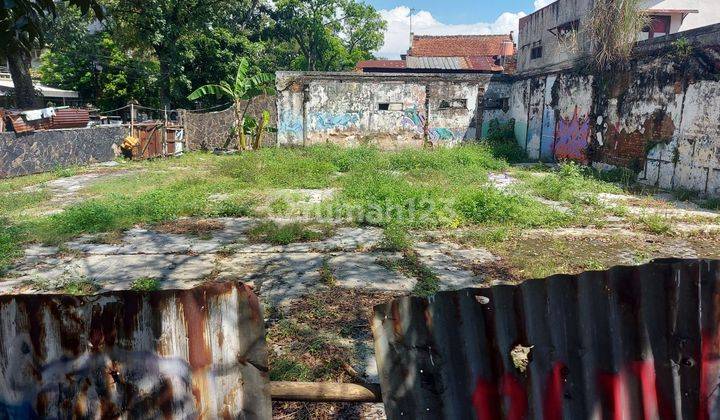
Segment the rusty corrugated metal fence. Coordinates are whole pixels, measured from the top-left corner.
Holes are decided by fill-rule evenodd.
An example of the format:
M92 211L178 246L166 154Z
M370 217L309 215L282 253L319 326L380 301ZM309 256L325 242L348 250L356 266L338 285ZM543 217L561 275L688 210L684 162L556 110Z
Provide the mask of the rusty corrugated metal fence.
M205 284L194 289L144 293L127 291L82 297L43 295L0 296L0 419L47 418L270 418L271 412L262 311L255 295L243 284Z
M516 285L438 293L429 299L406 297L375 307L373 329L384 403L389 418L475 419L589 419L720 419L720 333L720 261L700 260L659 260L641 267L616 267L604 272L589 272L576 276L560 275ZM530 348L529 358L513 358L511 351L524 348Z

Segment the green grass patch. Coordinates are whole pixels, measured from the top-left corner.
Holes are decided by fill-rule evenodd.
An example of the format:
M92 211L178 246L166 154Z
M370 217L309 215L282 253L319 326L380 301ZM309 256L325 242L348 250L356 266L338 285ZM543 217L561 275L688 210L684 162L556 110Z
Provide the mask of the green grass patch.
M649 214L643 215L638 218L638 221L641 225L642 229L650 233L658 235L664 235L672 233L672 225L668 219L658 214L653 213Z
M428 267L421 262L417 254L413 250L408 250L403 253L402 259L394 259L380 260L379 263L388 269L394 270L415 278L417 282L412 292L413 296L428 297L438 292L440 283L438 276Z
M384 230L383 238L379 246L381 250L392 251L402 251L410 249L412 245L412 242L409 237L407 230L401 226L395 225L389 225Z
M154 278L150 278L144 277L146 278L139 278L133 281L131 285L131 290L143 292L148 292L160 290L161 286L160 280Z
M286 245L299 242L309 242L321 240L330 236L333 230L331 225L294 222L282 224L272 221L258 223L247 232L248 238L251 242L258 243L267 243L275 245Z
M701 202L700 205L702 208L712 210L720 210L720 198L711 198Z
M592 169L573 163L561 163L556 171L540 176L531 176L526 178L525 183L531 192L541 197L555 201L562 201L577 204L598 204L595 196L600 193L623 193L622 189L611 183L599 180L595 177Z
M308 381L312 379L312 371L310 367L299 361L284 357L277 357L272 363L270 367L269 376L271 381Z

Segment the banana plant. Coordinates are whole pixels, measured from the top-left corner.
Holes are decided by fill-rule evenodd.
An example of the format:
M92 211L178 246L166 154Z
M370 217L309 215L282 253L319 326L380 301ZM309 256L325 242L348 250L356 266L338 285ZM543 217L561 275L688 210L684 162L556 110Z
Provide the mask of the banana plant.
M247 112L253 100L260 95L270 93L272 89L273 76L268 73L260 72L250 76L250 64L247 58L241 58L235 78L233 82L222 81L218 84L208 84L197 89L188 96L189 100L193 101L212 94L218 98L227 97L233 101L234 121L233 132L236 136L238 151L247 150L246 129ZM252 146L255 150L260 147L259 139L253 142ZM268 111L263 112L263 122L265 119L264 114ZM255 132L261 133L262 129Z

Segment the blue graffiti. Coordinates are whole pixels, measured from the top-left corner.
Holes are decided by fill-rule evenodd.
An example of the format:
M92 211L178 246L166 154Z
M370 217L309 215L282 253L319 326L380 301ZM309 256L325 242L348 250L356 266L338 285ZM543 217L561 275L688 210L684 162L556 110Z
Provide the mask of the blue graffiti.
M314 116L317 128L323 130L329 130L337 128L347 128L352 125L357 125L362 114L355 112L337 114L333 114L324 112L316 112Z
M402 126L413 130L419 134L424 134L425 130L425 116L420 114L414 106L405 110L401 122ZM440 127L442 128L434 128L428 129L428 138L432 140L453 140L456 138L456 134L450 129Z
M446 128L435 128L430 130L430 138L433 140L452 140L455 138L455 134L450 130Z
M301 135L303 131L303 122L301 118L296 118L293 114L289 112L285 112L279 119L278 132L288 134Z

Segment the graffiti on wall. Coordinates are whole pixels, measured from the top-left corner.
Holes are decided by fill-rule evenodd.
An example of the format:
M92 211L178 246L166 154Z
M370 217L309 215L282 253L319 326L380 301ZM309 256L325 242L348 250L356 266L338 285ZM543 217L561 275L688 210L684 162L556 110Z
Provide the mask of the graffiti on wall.
M561 117L557 122L556 127L554 152L556 160L571 160L580 162L585 164L589 163L587 151L588 150L590 131L588 115L580 115L576 105L573 116L569 119Z
M352 126L357 126L360 120L362 114L358 112L332 113L326 112L315 112L312 118L315 122L315 127L320 130L346 129Z
M278 127L278 131L288 135L301 136L303 131L303 122L301 118L299 118L289 111L285 111L280 117Z
M421 135L425 135L425 125L426 117L418 112L417 107L410 107L403 112L403 116L401 120L401 125L406 128L416 132ZM435 128L427 128L427 137L431 140L451 141L458 137L462 138L462 134L457 134L448 128L439 127Z

